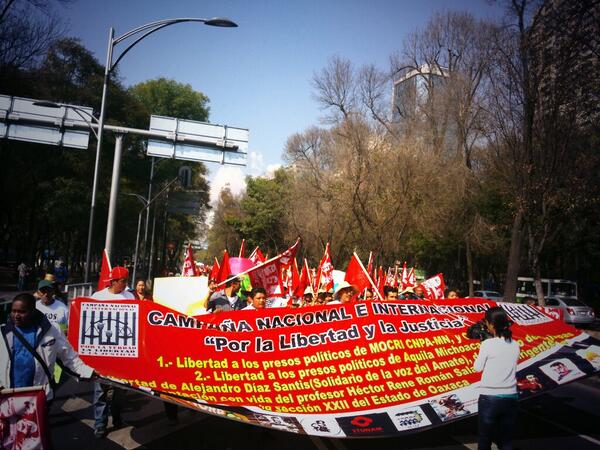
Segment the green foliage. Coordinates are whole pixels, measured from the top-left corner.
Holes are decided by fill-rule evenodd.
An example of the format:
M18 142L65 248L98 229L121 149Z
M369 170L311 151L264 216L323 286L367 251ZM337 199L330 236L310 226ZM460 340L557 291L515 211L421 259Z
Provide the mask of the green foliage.
M146 109L148 118L152 115L160 115L200 121L207 121L209 116L208 97L201 93L196 91L188 84L183 84L171 79L161 77L156 79L146 81L133 86L130 91L132 94Z

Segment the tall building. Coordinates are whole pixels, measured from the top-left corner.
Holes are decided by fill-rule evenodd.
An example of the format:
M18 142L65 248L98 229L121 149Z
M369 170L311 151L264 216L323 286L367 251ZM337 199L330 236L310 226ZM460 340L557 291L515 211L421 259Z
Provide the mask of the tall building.
M392 103L392 121L396 123L410 121L417 119L426 112L425 109L432 106L430 101L436 89L442 86L447 76L446 69L432 66L425 64L416 69L406 69L402 72L400 77L395 80L393 84Z

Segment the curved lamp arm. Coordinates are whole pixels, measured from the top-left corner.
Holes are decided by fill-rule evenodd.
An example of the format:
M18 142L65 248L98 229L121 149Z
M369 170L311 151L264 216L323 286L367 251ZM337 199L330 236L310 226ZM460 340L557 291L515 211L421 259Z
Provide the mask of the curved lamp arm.
M210 26L229 27L237 27L237 24L230 20L225 18L214 18L210 19L196 18L177 18L173 19L166 19L149 23L136 28L112 40L111 45L113 47L125 40L139 33L146 32L125 48L114 63L112 63L109 69L109 73L113 71L123 57L139 42L149 35L163 28L177 23L188 22L200 22Z

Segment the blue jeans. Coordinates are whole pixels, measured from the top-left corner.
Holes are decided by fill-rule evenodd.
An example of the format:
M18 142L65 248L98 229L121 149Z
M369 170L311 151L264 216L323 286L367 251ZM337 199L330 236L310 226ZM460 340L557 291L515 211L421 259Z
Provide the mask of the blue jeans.
M102 384L98 382L94 382L93 402L94 420L95 418L94 430L106 430L108 422L109 413L112 413L113 419L113 424L121 424L121 404L120 398L121 394L120 389L107 385Z
M512 450L512 437L517 415L517 400L512 398L506 398L489 395L480 395L478 402L479 431L478 444L478 450L490 450L492 442L495 442L500 450Z

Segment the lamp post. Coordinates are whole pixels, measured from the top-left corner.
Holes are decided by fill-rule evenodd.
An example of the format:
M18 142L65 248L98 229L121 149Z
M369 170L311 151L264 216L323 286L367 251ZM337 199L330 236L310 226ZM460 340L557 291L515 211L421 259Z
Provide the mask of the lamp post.
M141 224L141 217L143 212L148 209L153 202L175 182L179 180L179 177L176 177L168 183L155 197L149 200L141 195L133 193L127 193L123 194L135 197L144 205L140 211L138 215L137 231L134 257L133 266L133 272L132 279L135 284L138 261L139 239Z
M110 76L123 57L138 43L149 35L165 27L179 23L188 22L199 22L206 25L222 27L238 27L235 23L228 19L219 17L210 19L196 18L181 18L160 20L146 24L131 30L116 38L114 36L114 29L110 27L102 95L99 119L96 160L92 198L92 207L90 213L90 234L94 217L95 201L97 186L97 175L101 153L102 139L105 117L105 108L107 99ZM115 152L111 185L111 190L108 215L105 248L110 258L112 248L112 241L116 216L116 200L118 193L120 158L120 153ZM113 63L113 49L120 43L130 38L134 39L121 53ZM89 265L89 254L85 265Z

